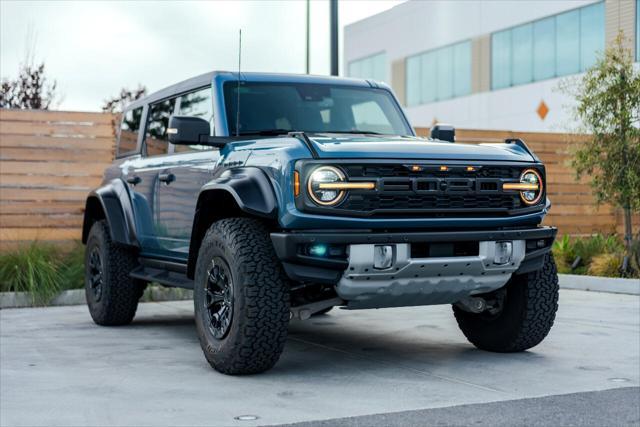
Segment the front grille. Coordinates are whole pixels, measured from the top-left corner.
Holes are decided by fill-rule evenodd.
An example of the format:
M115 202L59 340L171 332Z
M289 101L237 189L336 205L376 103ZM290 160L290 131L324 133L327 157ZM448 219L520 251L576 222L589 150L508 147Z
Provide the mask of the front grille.
M442 195L438 196L424 195L405 195L351 194L339 208L349 210L368 212L379 210L391 211L396 210L418 210L422 211L431 210L440 211L488 209L499 210L510 210L520 208L521 202L518 195L503 194L487 195L472 194L460 195Z
M355 165L342 165L350 180L370 180L375 178L377 182L377 192L352 191L342 204L332 209L364 215L392 216L397 215L436 216L471 216L481 212L485 215L494 216L503 216L512 214L514 210L525 208L517 192L505 193L501 192L501 181L518 179L522 171L522 166L478 166L472 171L468 171L465 166L450 166L447 171L439 171L437 165L426 166L417 171L411 170L410 165L396 164L371 164Z

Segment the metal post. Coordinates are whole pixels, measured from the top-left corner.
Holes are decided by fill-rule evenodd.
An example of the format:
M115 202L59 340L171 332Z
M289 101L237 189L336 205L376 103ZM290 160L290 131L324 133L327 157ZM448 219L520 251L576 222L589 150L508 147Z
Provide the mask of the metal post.
M331 75L335 76L339 76L338 43L338 0L330 0L330 53Z
M306 66L305 71L306 69L306 74L310 74L310 0L306 0Z

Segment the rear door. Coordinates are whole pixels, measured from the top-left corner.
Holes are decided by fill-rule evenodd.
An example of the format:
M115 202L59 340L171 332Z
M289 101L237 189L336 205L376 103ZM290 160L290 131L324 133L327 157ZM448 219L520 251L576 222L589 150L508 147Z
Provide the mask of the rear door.
M211 179L213 169L219 157L219 151L211 147L195 145L191 146L177 145L170 145L171 154L167 156L160 172L160 181L156 189L156 200L158 227L162 232L160 243L165 251L173 258L186 259L188 255L189 243L198 195L202 186ZM209 121L213 135L213 111L211 87L207 86L182 95L176 100L176 115L198 117Z

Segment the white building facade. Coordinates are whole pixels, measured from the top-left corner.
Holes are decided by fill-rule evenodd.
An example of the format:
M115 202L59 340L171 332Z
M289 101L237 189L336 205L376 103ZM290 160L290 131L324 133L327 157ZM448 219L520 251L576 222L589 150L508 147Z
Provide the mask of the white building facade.
M409 1L384 12L344 27L344 75L381 80L391 85L407 112L414 126L427 127L436 121L450 123L460 128L566 132L571 127L570 98L558 89L563 78L578 76L595 62L597 56L622 30L636 62L640 51L640 0L565 0L545 1L515 0L445 0L441 1Z

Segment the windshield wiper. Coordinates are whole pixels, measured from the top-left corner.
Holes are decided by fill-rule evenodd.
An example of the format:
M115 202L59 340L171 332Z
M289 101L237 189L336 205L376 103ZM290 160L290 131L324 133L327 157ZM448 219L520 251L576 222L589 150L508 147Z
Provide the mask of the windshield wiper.
M248 131L240 132L240 135L261 135L265 136L276 135L282 135L287 134L291 132L294 132L294 130L288 129L266 129L262 130Z

